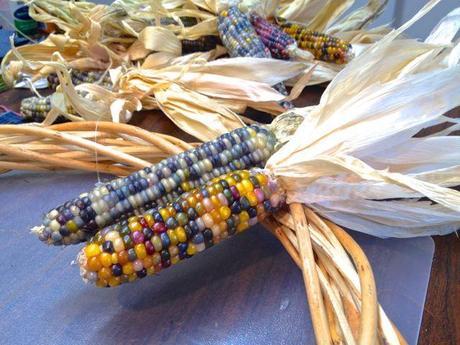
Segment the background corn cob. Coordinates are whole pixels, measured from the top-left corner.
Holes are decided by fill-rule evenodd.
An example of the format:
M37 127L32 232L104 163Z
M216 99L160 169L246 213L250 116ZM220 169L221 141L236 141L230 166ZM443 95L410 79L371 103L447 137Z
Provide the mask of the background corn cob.
M221 43L219 37L211 35L206 35L199 38L195 40L191 40L185 39L181 41L182 47L182 55L198 52L206 52L216 48L217 45Z
M94 83L99 82L100 85L110 90L113 86L109 73L105 73L105 71L81 71L73 69L70 72L71 80L74 85L78 85L84 83ZM56 74L52 73L47 78L51 88L54 89L59 85L59 80Z
M20 107L20 111L26 121L38 122L44 119L46 115L51 109L51 97L40 97L32 96L34 97L29 97L22 100Z
M21 101L20 112L24 117L25 122L40 122L44 120L47 114L51 109L51 96L43 97L38 97L35 96L26 98ZM56 121L63 121L66 119L60 115ZM70 108L67 109L68 113L72 114L73 110Z
M342 64L348 62L353 56L352 47L350 43L330 35L310 30L301 24L288 22L280 18L278 20L283 31L293 38L295 39L299 48L310 51L315 57L317 59L329 62L334 62L338 64Z
M187 192L213 178L234 170L263 166L265 162L273 152L276 140L271 132L259 126L252 126L234 130L200 146L164 160L154 166L145 168L124 178L119 178L95 187L94 189L50 211L44 216L42 225L34 230L41 241L56 245L78 243L86 240L93 236L98 229L134 215L139 214L157 205L164 205L180 196L183 192Z
M289 49L297 47L295 39L290 36L277 26L270 23L266 20L254 12L250 14L250 20L256 32L262 41L265 46L269 49L273 57L281 59L289 59L291 54L290 55Z
M264 46L262 40L260 39L252 26L248 16L240 11L237 6L232 6L227 10L221 12L218 17L218 31L221 39L231 57L250 57L271 58L271 54L268 48ZM277 91L284 95L288 94L283 82L273 86ZM294 106L289 102L282 102L281 104L286 108L291 108Z
M283 196L278 186L260 171L245 171L232 172L214 179L199 188L181 195L176 201L166 206L150 210L142 216L136 216L113 226L101 230L79 254L78 259L83 279L101 287L114 286L139 279L157 272L206 249L226 238L242 231L262 220L266 214L276 211L283 203Z
M198 22L196 18L194 17L182 16L184 17L180 17L180 19L185 27L190 27L196 25ZM179 23L177 21L170 17L164 17L160 19L161 26L162 25L179 25ZM155 23L151 24L154 25L154 24Z

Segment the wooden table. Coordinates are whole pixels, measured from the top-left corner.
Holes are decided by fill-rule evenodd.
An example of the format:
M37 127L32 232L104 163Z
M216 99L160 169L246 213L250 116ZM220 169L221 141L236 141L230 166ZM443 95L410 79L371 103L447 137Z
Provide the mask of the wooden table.
M429 286L424 310L424 314L419 337L419 345L451 345L460 344L460 241L456 234L442 237L434 237L436 247ZM177 128L166 117L159 114L143 112L134 116L131 123L149 130L164 132L186 139L190 138ZM29 91L19 90L11 90L0 95L0 104L5 105L18 112L21 99L30 95ZM313 87L307 89L296 103L299 106L317 104L324 87ZM250 275L249 271L248 280Z

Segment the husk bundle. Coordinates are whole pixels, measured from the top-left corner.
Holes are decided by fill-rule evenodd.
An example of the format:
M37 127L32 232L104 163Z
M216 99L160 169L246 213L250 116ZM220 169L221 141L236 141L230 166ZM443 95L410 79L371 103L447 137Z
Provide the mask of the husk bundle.
M453 25L452 15L445 18L424 43L409 40L404 44L395 38L439 1L430 1L413 19L387 36L349 64L329 85L316 108L309 108L304 120L287 144L272 156L266 167L278 177L287 190L289 202L306 203L321 215L340 225L381 237L408 237L450 233L460 227L460 192L450 188L460 184L459 175L460 155L456 149L460 144L460 137L447 135L458 127L458 120L445 117L446 112L460 105L460 74L458 42L447 43L454 38L459 24ZM436 133L428 137L414 137L420 130L447 121L454 125L449 130ZM302 114L302 109L295 109L295 113ZM429 201L420 201L423 196Z
M349 235L335 224L381 237L407 237L443 234L457 230L460 225L460 192L449 187L459 186L460 153L456 149L460 144L460 137L447 135L458 128L458 121L444 116L444 113L460 105L460 97L457 91L460 85L459 47L460 41L452 42L459 28L458 9L451 12L431 33L425 44L414 41L408 46L394 39L440 1L435 0L427 3L414 18L370 48L366 54L355 59L338 75L325 91L318 106L294 110L295 116L303 115L305 119L286 144L269 159L266 168L287 191L290 214L277 215L276 219L266 224L279 239L298 265L302 268L317 344L345 343L350 344L407 344L377 303L375 285L368 261ZM447 121L452 122L449 128L426 137L416 135L421 129ZM356 319L347 309L350 301L357 301L361 297L360 314ZM355 268L359 274L361 296L353 298L357 284ZM351 283L349 274L355 277L353 285L346 285ZM331 221L321 219L315 212Z
M159 53L149 56L141 68L130 68L122 74L120 69L111 71L115 88L112 92L99 85L82 84L76 87L71 84L70 77L64 65L57 63L43 63L57 71L61 83L59 92L63 95L67 105L56 106L52 115L54 119L58 114L64 114L69 104L85 120L101 120L119 122L127 122L134 110L147 109L161 109L179 128L203 141L209 140L224 132L243 126L244 124L237 114L244 111L247 106L274 114L279 114L284 110L277 102L286 98L270 86L302 74L302 76L291 94L291 98L297 97L311 74L304 63L270 59L244 58L213 60L219 54L218 50L207 53L199 53L176 58L166 53ZM85 92L86 96L82 96L77 91ZM272 75L273 70L281 71Z
M20 47L9 52L2 63L2 73L6 82L11 85L25 73L33 79L47 75L51 70L39 68L36 63L47 61L53 52L60 52L68 68L89 69L107 69L113 67L130 65L134 61L143 60L154 52L163 52L177 56L181 55L181 39L195 39L207 35L217 35L217 13L230 4L226 1L216 0L204 2L200 0L166 0L146 3L138 0L119 0L110 5L96 5L90 2L64 3L54 0L35 0L29 3L31 16L37 21L56 24L64 33L55 35L52 40ZM344 19L339 19L341 14L355 1L347 1L337 9L336 1L329 1L321 5L316 2L304 1L281 2L278 10L278 1L242 1L240 6L257 10L267 17L281 15L289 19L298 19L291 16L289 10L294 9L297 16L303 14L302 21L314 30L327 31L346 38L356 45L356 53L363 51L363 46L380 39L387 28L382 28L368 32L361 29L380 13L386 2L372 1L365 7L354 12ZM331 80L342 67L330 63L318 62L319 66L314 72L307 85L317 84ZM197 24L190 27L185 27L180 18L185 16L196 18ZM172 18L176 23L161 24L161 18Z

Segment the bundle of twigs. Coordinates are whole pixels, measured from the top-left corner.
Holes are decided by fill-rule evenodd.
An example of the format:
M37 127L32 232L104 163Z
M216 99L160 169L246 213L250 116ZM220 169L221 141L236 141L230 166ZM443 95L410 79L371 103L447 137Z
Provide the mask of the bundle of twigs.
M404 338L388 317L378 302L375 282L371 266L365 254L361 248L345 230L333 223L322 218L306 206L294 202L290 207L290 212L284 211L272 218L265 220L264 224L278 239L296 264L302 270L317 344L407 344Z
M192 148L193 145L171 136L147 131L131 125L106 122L75 122L50 126L30 125L0 125L0 172L6 172L12 170L50 171L61 170L72 170L95 171L123 176L156 162L170 155Z

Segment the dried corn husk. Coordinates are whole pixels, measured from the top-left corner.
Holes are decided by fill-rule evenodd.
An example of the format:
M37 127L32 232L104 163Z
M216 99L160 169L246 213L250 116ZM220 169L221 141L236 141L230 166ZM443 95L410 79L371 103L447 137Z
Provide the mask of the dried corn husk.
M413 137L423 128L445 122L447 118L442 114L460 105L460 66L446 63L452 54L456 54L455 45L436 45L432 39L430 44L411 41L394 40L399 34L432 8L439 1L430 1L413 19L375 44L341 71L325 91L318 106L309 112L304 121L288 143L269 160L266 167L277 176L288 191L289 201L306 203L322 215L340 225L381 237L393 236L398 237L422 236L452 232L460 227L460 193L450 188L459 184L460 153L455 148L460 146L460 137L437 133L428 138ZM432 201L419 201L422 196ZM296 109L297 113L302 114L302 109ZM457 124L458 120L448 119Z
M82 69L94 68L105 69L127 64L131 61L146 59L152 52L164 52L177 56L181 54L180 39L196 39L205 35L217 35L217 13L236 1L214 0L167 0L147 3L137 0L119 0L108 6L83 2L76 5L69 3L62 5L55 0L48 1L37 0L31 4L31 14L36 20L55 24L65 32L64 37L77 40L79 47L85 47L83 55L70 52L63 57L70 67ZM370 32L361 30L382 11L386 1L371 1L365 6L342 19L341 15L353 4L354 0L321 2L315 1L281 1L280 11L276 12L278 1L272 0L244 0L239 2L242 8L255 9L267 17L281 15L290 20L301 20L314 30L325 31L346 37L356 45L356 53L361 52L365 46L381 38L385 29ZM18 62L11 54L3 64L2 70L11 85L21 72L37 77L49 73L48 69L42 70L38 75L36 69L32 70L22 61ZM314 72L307 85L311 85L329 81L334 77L341 68L330 63L319 62L319 66ZM46 61L42 57L28 53L43 49L41 44L19 48L28 61ZM184 16L196 18L197 24L186 28L180 19ZM161 22L160 18L169 18L175 21L164 26Z
M118 79L112 78L117 91L109 91L98 85L81 84L75 87L71 84L69 75L64 66L53 63L45 64L56 70L61 84L60 88L68 103L65 108L61 106L53 115L58 114L60 109L66 109L70 106L85 119L90 120L98 119L117 122L127 122L134 110L147 109L160 109L177 125L186 132L203 141L209 140L220 134L245 125L234 110L242 111L248 106L275 114L280 114L284 110L277 102L286 98L270 86L301 74L305 75L293 90L292 97L297 97L310 76L304 63L270 59L244 58L211 60L217 55L213 53L202 53L176 58L164 53L152 54L147 62L149 68L132 68L123 73L118 74ZM84 92L87 96L81 97L76 90ZM281 71L272 75L273 70Z

